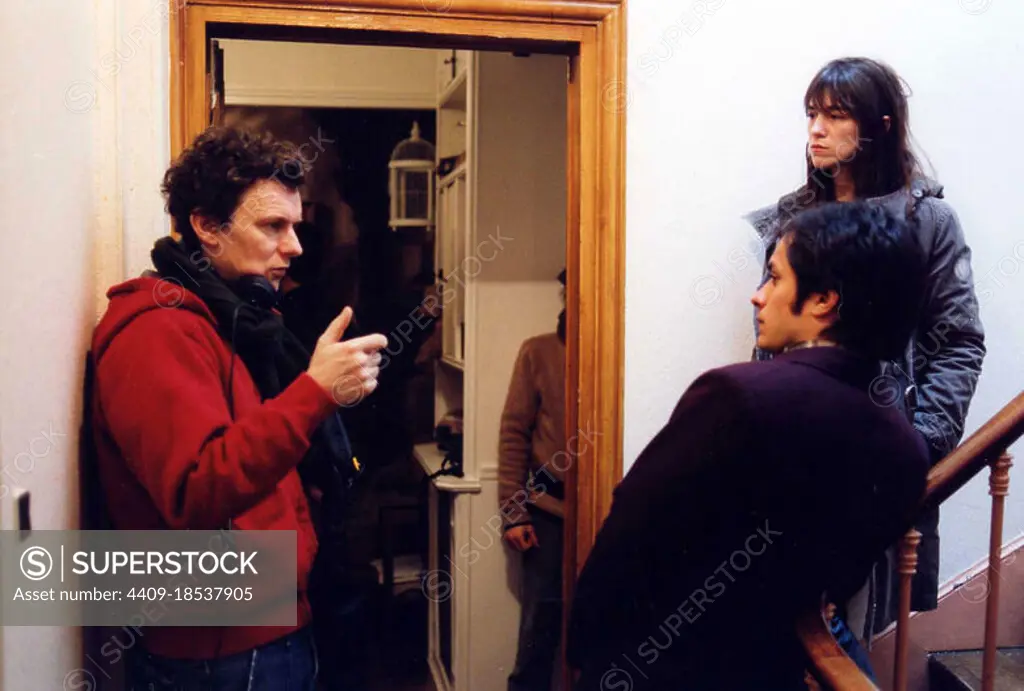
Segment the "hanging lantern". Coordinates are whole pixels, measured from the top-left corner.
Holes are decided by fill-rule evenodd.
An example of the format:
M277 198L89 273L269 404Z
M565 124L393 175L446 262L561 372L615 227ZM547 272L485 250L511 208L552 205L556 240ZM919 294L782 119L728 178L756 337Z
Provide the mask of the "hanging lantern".
M403 227L420 227L433 226L434 208L434 188L435 148L431 143L421 138L418 122L413 124L411 137L399 143L393 150L389 164L390 225L392 229Z

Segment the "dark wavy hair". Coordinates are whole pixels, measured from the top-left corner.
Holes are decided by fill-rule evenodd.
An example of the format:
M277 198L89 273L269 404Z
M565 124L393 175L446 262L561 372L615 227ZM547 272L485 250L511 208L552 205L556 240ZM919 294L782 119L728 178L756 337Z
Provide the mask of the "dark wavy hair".
M892 68L883 62L863 57L848 57L832 60L821 68L811 81L804 95L804 108L825 110L825 104L848 114L857 122L859 135L858 148L850 160L839 163L850 168L857 198L881 196L907 186L921 174L921 167L910 146L911 137L908 119L907 85ZM806 181L799 189L779 201L787 207L809 208L815 204L835 200L834 173L815 168L806 150ZM885 126L884 115L889 117L889 126Z
M847 203L826 203L796 215L784 226L782 238L788 238L787 256L797 278L797 294L793 309L796 314L812 293L825 293L833 289L839 295L838 320L822 335L879 360L897 359L910 341L925 294L926 276L924 256L911 226L880 205L863 202Z
M252 185L261 180L272 179L291 189L298 189L305 181L304 163L296 147L292 143L276 140L271 134L224 127L211 127L199 135L166 171L161 188L166 201L166 208L187 249L198 249L199 243L190 222L190 216L195 212L221 225L228 223L238 207L241 198Z

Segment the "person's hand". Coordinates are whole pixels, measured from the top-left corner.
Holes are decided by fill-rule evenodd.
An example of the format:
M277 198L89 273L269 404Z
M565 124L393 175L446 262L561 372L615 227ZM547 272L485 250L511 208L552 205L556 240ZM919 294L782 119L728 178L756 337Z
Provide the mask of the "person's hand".
M387 337L381 334L372 334L344 341L340 340L351 321L353 313L351 307L345 307L318 339L307 372L340 406L351 406L376 389L382 356L379 351L387 346Z
M511 527L504 534L504 539L516 549L521 552L525 552L532 547L540 546L532 523Z

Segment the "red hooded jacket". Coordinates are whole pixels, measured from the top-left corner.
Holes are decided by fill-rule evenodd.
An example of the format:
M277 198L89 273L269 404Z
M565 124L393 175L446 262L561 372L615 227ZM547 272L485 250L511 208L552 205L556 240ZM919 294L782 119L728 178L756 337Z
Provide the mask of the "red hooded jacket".
M236 530L295 530L297 534L297 579L298 609L296 626L199 628L158 626L145 628L141 641L150 652L168 657L197 659L228 655L263 645L309 623L310 611L306 593L307 580L318 545L297 467L309 446L314 429L337 407L333 399L305 372L277 396L262 403L257 388L240 358L235 358L232 382L235 422L231 419L226 394L231 364L230 347L216 330L215 317L197 295L158 278L142 277L114 286L108 293L110 304L95 332L92 347L96 375L92 405L93 431L96 442L100 478L114 528L130 530L181 529L216 530L231 524Z

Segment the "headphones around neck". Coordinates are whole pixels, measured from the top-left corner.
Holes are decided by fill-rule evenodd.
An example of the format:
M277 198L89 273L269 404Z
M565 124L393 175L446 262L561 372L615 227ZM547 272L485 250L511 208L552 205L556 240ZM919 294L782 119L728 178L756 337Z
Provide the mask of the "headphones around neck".
M234 282L234 287L239 297L248 304L257 308L269 310L276 306L278 301L278 292L267 278L261 275L250 274L242 276Z

